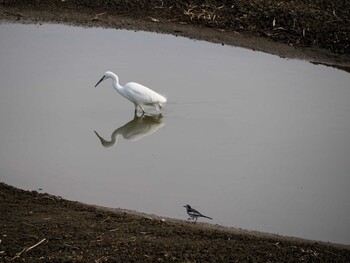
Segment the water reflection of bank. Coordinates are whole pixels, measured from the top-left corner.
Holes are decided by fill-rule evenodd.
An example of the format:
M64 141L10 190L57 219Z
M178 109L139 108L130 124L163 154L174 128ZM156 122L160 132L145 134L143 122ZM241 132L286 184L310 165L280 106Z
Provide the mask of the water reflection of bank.
M156 132L157 130L165 125L163 121L163 117L160 113L160 115L147 115L139 116L135 115L133 119L124 125L116 129L111 135L110 140L106 140L95 131L94 131L97 136L100 140L102 145L105 147L110 147L117 143L118 138L120 135L124 138L128 140L136 141L142 138L150 135Z

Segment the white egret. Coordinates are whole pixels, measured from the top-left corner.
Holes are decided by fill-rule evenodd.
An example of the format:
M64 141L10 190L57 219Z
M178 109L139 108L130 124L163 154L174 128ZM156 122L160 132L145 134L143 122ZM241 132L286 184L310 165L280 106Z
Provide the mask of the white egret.
M119 80L117 75L113 72L107 71L95 86L99 85L99 83L106 79L111 78L113 87L118 93L133 103L135 107L135 116L137 113L137 106L141 109L143 115L145 112L143 106L146 105L155 107L158 111L163 108L163 104L166 102L166 98L152 90L140 84L134 82L130 82L122 86L119 84Z

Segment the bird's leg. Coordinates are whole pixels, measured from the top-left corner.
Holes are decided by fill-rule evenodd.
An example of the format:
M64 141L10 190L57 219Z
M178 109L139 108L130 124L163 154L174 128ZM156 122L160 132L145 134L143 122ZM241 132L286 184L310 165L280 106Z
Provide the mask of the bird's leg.
M134 103L135 108L134 115L137 116L137 105L138 104Z
M140 104L139 107L141 109L142 113L141 117L142 116L146 113L145 112L142 106Z
M137 116L137 107L139 107L142 113L140 117L142 117L145 113L145 112L142 106L135 103L134 102L135 110L134 114Z

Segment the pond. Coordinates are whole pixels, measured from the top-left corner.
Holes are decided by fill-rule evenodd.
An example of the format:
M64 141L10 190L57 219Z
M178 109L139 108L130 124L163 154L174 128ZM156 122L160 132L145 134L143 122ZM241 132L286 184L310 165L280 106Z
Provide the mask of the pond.
M119 207L172 218L187 219L183 205L189 204L214 220L198 219L203 222L311 239L350 244L350 160L350 74L335 69L298 60L289 60L254 51L167 35L100 28L82 28L59 25L40 25L0 24L0 181L24 189L50 193L69 199L110 207ZM114 91L110 80L106 80L95 89L94 86L106 70L116 72L122 85L131 81L142 83L167 97L168 101L161 116L151 109L152 116L134 117L134 106Z

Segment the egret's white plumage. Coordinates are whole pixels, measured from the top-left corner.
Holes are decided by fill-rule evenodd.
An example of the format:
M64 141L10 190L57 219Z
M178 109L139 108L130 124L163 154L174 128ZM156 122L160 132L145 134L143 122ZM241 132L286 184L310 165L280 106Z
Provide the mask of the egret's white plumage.
M152 90L140 84L134 82L130 82L122 86L119 84L119 80L117 75L113 72L107 71L97 84L96 83L95 87L101 82L106 79L111 78L112 80L112 84L115 90L121 95L127 99L134 103L135 109L135 115L137 112L137 107L139 107L143 113L145 112L143 108L144 105L154 106L158 110L162 109L163 105L166 101L166 98Z

